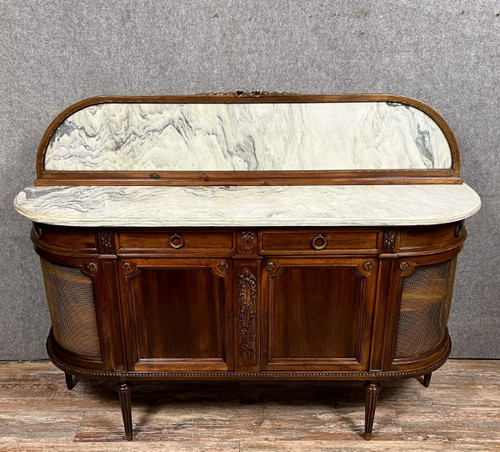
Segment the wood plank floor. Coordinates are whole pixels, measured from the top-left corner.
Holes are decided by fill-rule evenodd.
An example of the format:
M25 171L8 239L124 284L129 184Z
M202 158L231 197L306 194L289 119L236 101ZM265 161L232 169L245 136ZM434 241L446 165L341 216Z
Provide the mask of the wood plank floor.
M364 391L360 382L336 382L240 383L222 382L200 383L141 383L134 386L133 402L134 441L124 441L120 409L112 384L101 381L81 380L71 392L66 389L64 374L47 361L33 362L0 362L0 450L19 451L108 451L147 450L188 451L417 451L477 451L500 450L500 361L450 360L433 375L430 388L425 388L413 378L385 383L379 398L372 441L366 441L361 437L364 421Z

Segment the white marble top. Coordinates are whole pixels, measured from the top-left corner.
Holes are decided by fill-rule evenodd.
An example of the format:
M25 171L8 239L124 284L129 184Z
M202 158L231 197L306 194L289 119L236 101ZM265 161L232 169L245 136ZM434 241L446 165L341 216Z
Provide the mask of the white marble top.
M427 185L356 185L314 186L205 186L191 187L157 186L72 186L28 187L19 193L13 203L17 211L33 221L48 224L72 226L135 226L139 227L230 226L240 227L263 226L368 226L395 225L426 225L446 223L465 219L479 210L481 202L475 191L465 184Z
M109 103L93 105L79 110L64 120L56 129L47 147L44 166L46 171L232 171L389 169L437 169L450 168L452 163L450 146L441 129L431 117L417 108L396 102L377 102L277 103L190 103L186 104L164 103Z

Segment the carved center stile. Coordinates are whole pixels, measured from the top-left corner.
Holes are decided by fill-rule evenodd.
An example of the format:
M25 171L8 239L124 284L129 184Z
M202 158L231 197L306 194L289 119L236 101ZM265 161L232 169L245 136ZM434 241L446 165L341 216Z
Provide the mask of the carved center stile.
M255 275L247 271L239 276L239 299L240 303L239 322L240 327L239 332L239 353L241 358L254 358L256 354L256 306L257 284Z

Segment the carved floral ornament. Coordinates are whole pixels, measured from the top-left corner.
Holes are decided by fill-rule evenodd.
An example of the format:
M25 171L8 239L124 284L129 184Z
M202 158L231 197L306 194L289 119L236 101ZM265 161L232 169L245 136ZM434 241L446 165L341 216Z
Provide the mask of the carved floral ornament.
M241 358L250 358L255 359L256 353L256 317L257 313L256 309L257 283L256 276L246 270L245 273L239 276L238 292L240 305L239 318L240 329L239 332L239 353Z
M385 228L384 232L383 241L383 246L384 252L394 252L395 248L395 228Z
M99 236L102 248L104 253L108 253L109 254L113 253L113 239L112 235L110 231L99 231Z
M253 232L249 231L244 231L241 236L240 243L245 253L249 254L252 250L255 244L255 236Z
M284 92L279 92L273 91L275 92L261 91L245 91L237 90L239 91L225 92L217 92L201 93L198 95L217 96L222 96L245 97L255 97L276 96L282 96L295 94L296 93Z

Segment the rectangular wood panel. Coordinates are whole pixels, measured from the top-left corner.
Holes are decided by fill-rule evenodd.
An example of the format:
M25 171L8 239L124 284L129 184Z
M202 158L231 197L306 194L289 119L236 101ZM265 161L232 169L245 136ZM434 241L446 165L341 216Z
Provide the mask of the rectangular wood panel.
M156 269L152 270L143 270L140 277L135 279L132 285L137 324L139 358L222 358L224 354L223 322L224 288L223 280L213 277L208 269Z
M127 341L132 352L129 356L129 366L136 370L229 370L232 366L232 332L228 330L228 319L231 312L231 290L227 287L226 274L231 272L229 267L219 260L187 259L138 259L126 263L128 271L126 295L129 313L129 326L126 330Z
M369 341L365 327L365 318L372 302L373 292L368 293L366 284L369 276L358 271L356 263L348 257L344 264L342 259L337 259L335 263L325 259L308 262L306 259L273 260L274 269L267 265L269 274L265 286L264 300L267 313L266 344L264 368L268 369L325 368L360 368L366 363Z

